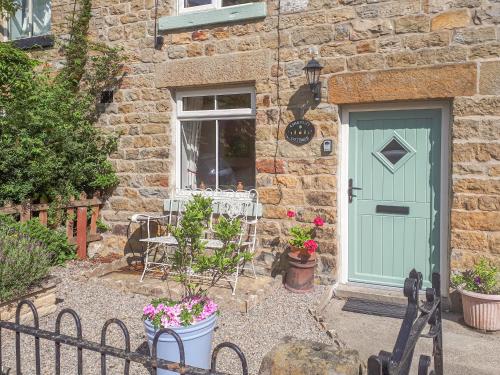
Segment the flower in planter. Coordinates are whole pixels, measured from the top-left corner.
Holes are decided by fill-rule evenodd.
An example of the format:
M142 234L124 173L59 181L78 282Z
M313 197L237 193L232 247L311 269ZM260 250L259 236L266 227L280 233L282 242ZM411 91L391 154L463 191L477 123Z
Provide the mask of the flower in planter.
M318 227L320 227L324 225L324 223L323 219L319 216L317 216L313 221L314 224Z
M500 273L496 267L488 263L485 259L481 259L473 268L457 273L452 276L452 283L454 287L461 288L468 291L485 294L500 294Z
M320 216L316 216L313 221L314 227L294 226L290 229L289 234L293 237L289 240L289 244L294 247L301 249L305 249L309 255L313 254L317 251L318 247L318 243L314 239L316 236L316 228L323 226L325 222ZM292 218L296 216L295 211L287 210L287 217Z
M213 300L207 297L193 296L195 297L188 297L179 302L174 301L164 298L155 299L149 304L144 307L143 312L143 320L149 320L156 329L188 326L204 320L218 312L218 306Z
M304 247L307 251L309 254L313 254L317 249L318 245L315 241L311 239L304 242Z
M158 330L162 328L170 328L178 334L181 340L189 340L191 349L186 351L186 364L205 369L210 369L210 355L218 310L217 304L207 296L207 292L220 280L234 273L240 265L252 259L252 254L242 248L239 240L242 228L242 220L219 215L215 221L211 221L213 204L212 199L195 194L185 206L184 212L178 225L168 227L177 241L177 245L172 255L170 272L174 275L176 280L183 288L183 300L173 301L166 298L156 299L144 307L143 314L144 326L148 342L151 347ZM159 336L158 347L158 358L174 361L178 361L178 347L174 338L169 334ZM222 246L212 251L204 251L207 244L205 233L210 224L214 238L221 242ZM197 275L210 274L210 279L192 278L193 273ZM158 370L159 375L173 374L170 370ZM197 332L196 337L192 336L191 325Z

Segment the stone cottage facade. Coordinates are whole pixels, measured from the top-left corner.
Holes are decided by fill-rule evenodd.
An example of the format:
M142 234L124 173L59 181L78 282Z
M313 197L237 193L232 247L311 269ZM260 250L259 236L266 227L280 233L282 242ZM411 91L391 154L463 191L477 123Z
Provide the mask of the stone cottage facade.
M319 214L327 223L317 235L320 246L318 274L321 281L364 281L396 286L409 266L442 271L446 289L449 271L471 265L481 255L500 264L500 3L495 0L247 0L161 0L156 9L154 0L94 0L91 30L95 39L124 48L127 74L97 125L108 131L121 133L118 152L111 157L121 182L103 210L103 217L113 230L105 236L100 251L125 250L128 218L136 212L162 212L163 202L175 188L214 184L199 177L211 165L214 150L205 144L217 143L219 184L225 168L240 176L246 187L256 186L264 211L259 226L259 258L268 269L275 254L283 249L291 221L285 218L288 208L297 211L296 221L307 223ZM310 120L315 130L313 140L299 147L285 140L286 125L296 119ZM51 0L50 34L64 35L67 15L72 10L73 1ZM320 103L314 100L302 69L313 56L324 66L321 74L322 92ZM33 53L57 65L59 57L56 47ZM429 253L398 254L398 249L428 247ZM193 145L185 140L193 135L193 128L204 141ZM324 151L323 141L332 140L332 152ZM237 142L245 151L244 155L230 147ZM349 186L364 188L355 191L349 203ZM361 200L371 202L370 210L365 212ZM425 216L405 220L418 210ZM188 158L194 148L197 160ZM155 39L155 24L160 38Z

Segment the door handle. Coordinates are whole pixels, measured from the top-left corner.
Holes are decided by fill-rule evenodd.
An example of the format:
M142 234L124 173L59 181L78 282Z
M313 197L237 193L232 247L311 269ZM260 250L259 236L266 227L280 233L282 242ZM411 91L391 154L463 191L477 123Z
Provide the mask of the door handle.
M353 203L352 202L353 197L356 197L356 195L353 195L353 190L362 190L362 188L358 187L353 187L353 180L351 177L348 181L348 197L349 203Z

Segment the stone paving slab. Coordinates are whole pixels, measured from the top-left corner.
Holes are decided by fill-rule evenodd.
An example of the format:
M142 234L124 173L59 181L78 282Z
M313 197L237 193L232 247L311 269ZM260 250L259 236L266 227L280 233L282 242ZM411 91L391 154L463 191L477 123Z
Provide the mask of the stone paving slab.
M166 296L172 299L177 299L181 298L182 292L182 286L174 280L172 276L165 277L162 271L154 272L148 272L142 282L140 280L143 268L142 264L126 265L125 261L122 259L105 266L100 272L92 271L89 278L94 279L98 278L104 283L110 287L126 292L136 293L148 296ZM208 291L208 295L218 301L221 308L228 310L247 313L268 295L274 289L281 283L280 279L259 275L255 278L249 276L248 272L243 274L239 277L235 296L232 295L232 290L228 282L222 281Z
M500 332L490 333L479 332L464 325L461 315L453 313L443 313L444 373L456 375L496 375L500 373ZM402 320L398 319L368 315L342 311L345 300L332 299L322 312L323 318L329 329L333 331L348 347L358 349L362 359L365 363L370 355L377 354L381 350L392 351ZM416 367L420 354L432 355L432 341L428 339L419 339L413 362L412 374L417 374Z

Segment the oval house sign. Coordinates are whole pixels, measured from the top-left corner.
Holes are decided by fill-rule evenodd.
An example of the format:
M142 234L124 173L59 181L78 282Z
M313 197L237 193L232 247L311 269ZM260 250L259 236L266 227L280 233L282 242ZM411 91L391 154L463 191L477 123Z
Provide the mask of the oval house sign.
M311 141L314 135L315 131L314 125L310 121L306 120L295 120L288 124L285 130L285 139L291 143L297 145L304 145Z

